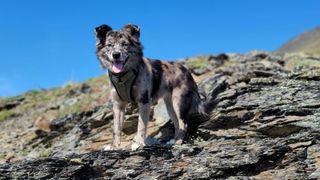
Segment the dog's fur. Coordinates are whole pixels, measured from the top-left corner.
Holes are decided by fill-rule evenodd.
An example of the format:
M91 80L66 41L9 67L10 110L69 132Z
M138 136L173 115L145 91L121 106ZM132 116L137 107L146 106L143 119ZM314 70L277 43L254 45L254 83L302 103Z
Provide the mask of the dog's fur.
M109 26L105 25L100 26L95 29L96 35L96 53L101 63L102 67L112 71L116 63L123 65L121 72L124 72L134 68L138 68L139 72L133 85L132 92L139 109L139 116L137 132L132 148L146 145L146 135L150 112L152 103L162 97L164 99L168 113L174 124L175 129L174 144L181 144L186 134L188 119L193 113L204 113L205 111L201 102L197 86L189 71L181 64L174 62L166 62L158 60L152 60L143 57L143 47L140 42L140 28L135 25L127 24L120 30L114 31ZM128 102L121 99L112 84L111 96L113 104L114 120L114 134L112 148L116 148L120 146L120 133L122 129L124 118L125 107ZM113 54L120 54L120 57L115 58Z

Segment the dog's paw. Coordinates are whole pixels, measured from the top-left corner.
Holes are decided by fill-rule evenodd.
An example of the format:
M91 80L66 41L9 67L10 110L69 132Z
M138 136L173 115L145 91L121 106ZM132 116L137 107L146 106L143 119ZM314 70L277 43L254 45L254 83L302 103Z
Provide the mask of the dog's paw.
M181 139L177 139L179 140L175 140L175 145L179 145L183 144L183 140Z
M138 148L143 147L141 145L135 142L133 142L131 146L131 150L134 151L136 151Z
M169 140L167 143L166 141L166 145L171 145L171 146L175 144L176 144L176 140L174 139Z
M115 149L114 146L113 146L109 144L107 145L105 145L103 149L105 151L111 151Z
M183 140L179 139L178 140L176 139L173 139L169 140L167 143L166 141L166 145L170 145L171 146L175 145L179 145L183 144Z
M119 147L115 147L114 145L110 144L106 145L105 145L103 149L105 151L110 151L119 149Z

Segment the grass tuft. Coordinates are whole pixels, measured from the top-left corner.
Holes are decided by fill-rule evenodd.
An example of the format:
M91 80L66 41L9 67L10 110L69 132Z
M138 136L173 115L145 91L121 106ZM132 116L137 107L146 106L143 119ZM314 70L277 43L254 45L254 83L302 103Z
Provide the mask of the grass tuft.
M193 58L188 60L186 63L187 66L192 69L197 68L204 68L209 66L210 65L207 59L206 58L196 57L198 58Z
M15 113L11 110L3 110L1 111L0 112L0 122L6 120L8 118L13 117L11 116Z

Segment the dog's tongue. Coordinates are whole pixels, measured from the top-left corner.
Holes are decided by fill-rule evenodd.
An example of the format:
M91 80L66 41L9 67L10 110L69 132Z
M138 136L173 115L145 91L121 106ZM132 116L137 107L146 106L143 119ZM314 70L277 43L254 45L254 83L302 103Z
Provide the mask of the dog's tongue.
M123 64L121 63L114 63L112 67L112 71L115 73L119 73L122 72L123 66Z

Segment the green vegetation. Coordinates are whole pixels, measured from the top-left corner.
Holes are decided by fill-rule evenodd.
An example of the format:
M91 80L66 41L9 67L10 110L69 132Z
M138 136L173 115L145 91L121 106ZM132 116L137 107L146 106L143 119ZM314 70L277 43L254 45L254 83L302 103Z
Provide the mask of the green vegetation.
M30 137L30 141L32 141L38 138L37 134L36 133L32 133L32 135Z
M90 110L92 105L96 100L97 102L97 98L95 98L95 96L91 94L83 94L78 98L76 99L74 103L70 104L68 104L64 105L63 110L62 108L59 112L59 117L62 117L68 114L81 112L84 111Z
M108 88L103 90L102 86L107 85L108 80L107 75L102 75L88 80L83 83L90 87L92 92L88 93L80 93L79 91L81 87L82 84L71 82L66 83L62 88L57 88L49 90L44 94L42 95L38 94L39 97L35 98L35 102L37 102L37 104L41 103L45 103L48 101L55 101L59 99L65 99L64 102L66 102L68 98L66 96L69 92L73 91L77 94L73 97L70 98L75 100L74 101L73 103L69 103L63 104L63 108L59 109L58 115L57 119L58 118L62 117L68 114L81 112L82 111L89 110L93 105L96 102L101 98L101 94L103 95L107 95Z
M51 119L54 115L54 118L60 118L68 114L91 110L93 108L98 105L104 104L107 98L109 89L108 83L108 79L107 75L102 75L88 80L83 83L68 82L60 88L55 88L43 90L42 89L29 91L24 94L18 96L10 97L0 97L0 106L17 101L22 101L17 106L9 110L4 110L0 111L0 122L7 119L11 117L15 114L26 115L30 118L34 120L41 118L45 118L49 117ZM28 116L29 112L33 112L31 116Z
M39 153L40 155L40 157L48 157L50 155L51 151L48 149L44 149Z
M4 103L5 102L7 98L3 97L0 97L0 105Z
M80 158L74 158L69 160L71 161L69 162L80 164L82 163L82 159Z
M12 116L14 113L12 110L4 110L0 111L0 122Z
M201 144L202 143L206 141L202 138L203 137L198 136L196 138L192 138L194 144Z
M27 156L30 152L30 150L26 149L24 149L19 153L23 156Z
M190 60L186 61L186 65L190 68L192 69L195 68L204 68L209 66L210 65L207 59L202 57L195 57L197 58L188 59Z
M320 60L316 58L310 58L308 54L304 53L289 53L285 54L285 59L287 59L287 64L292 67L298 66L303 67L320 67Z
M43 91L39 90L31 90L25 93L27 94L24 95L29 96L35 96L41 93Z
M23 97L20 95L19 96L7 97L1 97L0 100L0 106L8 103L11 102L15 101Z
M107 84L109 79L107 75L105 74L94 78L92 78L84 82L85 83L92 87L99 87L103 85L103 84Z
M5 153L0 153L0 160L5 159L6 155Z
M295 63L296 66L304 66L311 67L313 66L320 67L320 61L316 60L308 59L302 59L300 60L296 60Z

